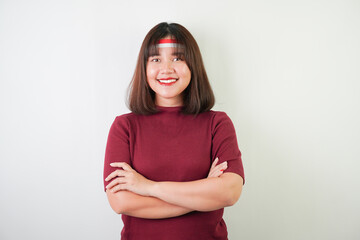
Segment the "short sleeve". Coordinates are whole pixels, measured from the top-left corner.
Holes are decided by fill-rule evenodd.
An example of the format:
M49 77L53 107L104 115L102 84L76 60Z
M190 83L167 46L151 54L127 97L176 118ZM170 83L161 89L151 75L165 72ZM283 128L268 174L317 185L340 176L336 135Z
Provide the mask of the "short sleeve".
M117 168L110 166L110 163L117 162L125 162L131 165L130 156L129 132L129 125L127 117L123 115L115 118L115 119L110 128L107 141L105 153L104 168L103 174L104 188L105 192L106 190L105 186L111 182L105 181L105 178Z
M236 134L234 126L231 120L226 113L222 112L215 112L212 124L212 157L213 161L217 156L219 159L219 163L227 161L228 163L228 168L223 172L231 172L235 173L239 175L243 178L243 183L245 183L245 179L243 166L241 157L241 153L238 146Z

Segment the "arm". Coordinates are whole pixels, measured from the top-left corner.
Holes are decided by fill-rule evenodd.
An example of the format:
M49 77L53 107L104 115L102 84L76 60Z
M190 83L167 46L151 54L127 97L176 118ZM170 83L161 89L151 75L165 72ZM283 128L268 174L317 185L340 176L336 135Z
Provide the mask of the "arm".
M128 191L124 190L120 191L116 191L117 185L119 178L116 178L115 177L120 175L124 171L120 170L116 170L105 179L108 181L111 179L115 178L110 184L108 184L106 192L109 202L112 208L116 213L121 214L125 214L131 216L137 217L154 219L163 218L167 218L179 216L187 213L193 211L193 209L179 206L176 204L172 204L155 197L138 195L138 194ZM208 175L207 179L213 179L217 178L222 175L224 170L227 168L227 163L216 165L219 162L216 158L212 165ZM152 182L148 180L142 177L144 181ZM126 169L130 169L130 165L129 167ZM140 174L137 175L141 176Z
M195 181L185 182L155 182L147 179L135 171L127 164L123 162L113 163L112 166L123 168L123 170L117 170L115 171L107 177L108 180L117 177L106 187L114 193L125 190L147 197L155 197L164 201L170 204L183 207L187 209L191 209L201 211L210 211L233 205L238 199L241 193L243 181L241 177L234 173L225 173L218 177L208 178ZM219 171L226 169L226 163L216 166L220 169Z
M223 175L217 178L209 178L196 181L186 182L154 182L149 189L149 195L163 200L169 203L199 211L210 211L219 209L225 207L234 205L239 198L242 190L243 181L241 177L234 173L224 173Z
M157 219L174 217L182 215L192 211L193 210L171 204L168 203L156 198L152 197L147 197L143 196L127 191L121 191L114 193L106 189L107 198L112 208L115 212L119 214L123 214L136 217L152 219Z

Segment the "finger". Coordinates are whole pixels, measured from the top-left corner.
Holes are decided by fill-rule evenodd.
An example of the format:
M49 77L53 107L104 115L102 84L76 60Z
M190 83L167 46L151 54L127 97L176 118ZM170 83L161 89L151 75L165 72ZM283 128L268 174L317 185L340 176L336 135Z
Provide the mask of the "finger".
M117 185L126 183L126 180L123 178L117 178L115 179L109 183L106 187L106 189L111 189L115 186Z
M211 169L213 170L209 173L208 177L216 177L217 173L219 170Z
M208 177L216 178L214 177L218 177L223 174L223 172L219 170L215 171Z
M223 173L223 172L219 170L219 171L214 172L212 176L213 177L218 177L222 175Z
M220 164L213 169L212 170L209 174L208 178L209 177L218 177L223 174L223 170L224 172L227 168L228 167L226 162L225 162L221 164Z
M223 168L219 170L218 170L213 173L213 177L218 177L222 175L227 168L227 166Z
M227 162L223 162L223 163L217 165L214 169L214 171L220 170L226 168L227 168Z
M129 171L133 170L130 166L130 165L124 162L113 162L115 163L111 163L109 164L113 167L120 167L127 171Z
M126 185L124 184L119 184L117 185L110 190L113 194L114 193L118 192L122 190L126 190Z
M219 170L224 171L228 166L227 161L226 161L222 163L221 166L222 169ZM219 166L220 166L220 165L219 164Z
M214 168L216 165L219 159L218 160L218 156L213 162L211 166L211 168Z
M208 176L209 176L213 173L214 169L215 168L217 163L219 159L217 157L213 162L210 169Z
M118 177L125 176L126 172L126 171L118 169L119 170L116 170L114 171L105 178L105 181L108 181L116 177Z
M209 174L208 178L216 177L217 176L215 171L214 171L210 174Z
M223 173L228 167L229 166L225 165L218 171L221 171Z

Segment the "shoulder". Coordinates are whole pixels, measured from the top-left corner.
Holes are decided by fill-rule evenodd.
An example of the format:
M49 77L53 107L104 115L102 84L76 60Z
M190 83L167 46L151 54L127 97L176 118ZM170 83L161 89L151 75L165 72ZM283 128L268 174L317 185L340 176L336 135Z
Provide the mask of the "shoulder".
M130 123L131 123L133 118L137 115L131 112L130 113L126 113L121 115L116 116L114 121L113 122L111 129L114 131L118 132L119 131L128 133L130 128Z
M213 134L216 132L220 129L226 129L232 131L234 130L234 126L231 119L230 118L226 113L222 111L218 111L210 110L209 113L211 116L212 121L211 122L211 126Z
M222 111L218 111L210 110L209 112L210 116L211 114L212 122L216 124L226 121L224 122L231 122L231 120L229 116L224 112Z
M113 124L114 125L123 129L127 129L130 130L136 128L140 125L151 117L151 115L144 115L138 114L131 112L116 116L114 121Z
M136 114L132 112L128 112L130 113L124 113L126 114L119 115L115 117L115 121L113 122L125 124L126 123L128 124L136 120L137 120L143 116L143 115Z
M116 116L115 118L115 122L125 122L130 121L128 120L135 116L135 114L131 112L130 113L126 113L121 115Z

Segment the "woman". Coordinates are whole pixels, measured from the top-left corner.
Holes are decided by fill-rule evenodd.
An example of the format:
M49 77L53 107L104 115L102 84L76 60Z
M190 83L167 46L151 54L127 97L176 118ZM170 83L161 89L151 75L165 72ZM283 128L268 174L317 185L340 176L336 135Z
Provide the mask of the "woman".
M135 72L130 86L129 107L132 112L117 117L111 126L106 149L104 171L104 186L110 204L115 212L121 214L124 225L120 239L190 240L227 239L227 231L223 216L224 207L234 205L240 196L244 180L244 174L240 152L238 148L235 131L232 122L224 112L210 110L214 104L214 96L206 74L198 45L192 35L182 26L178 24L160 23L150 30L142 43Z

